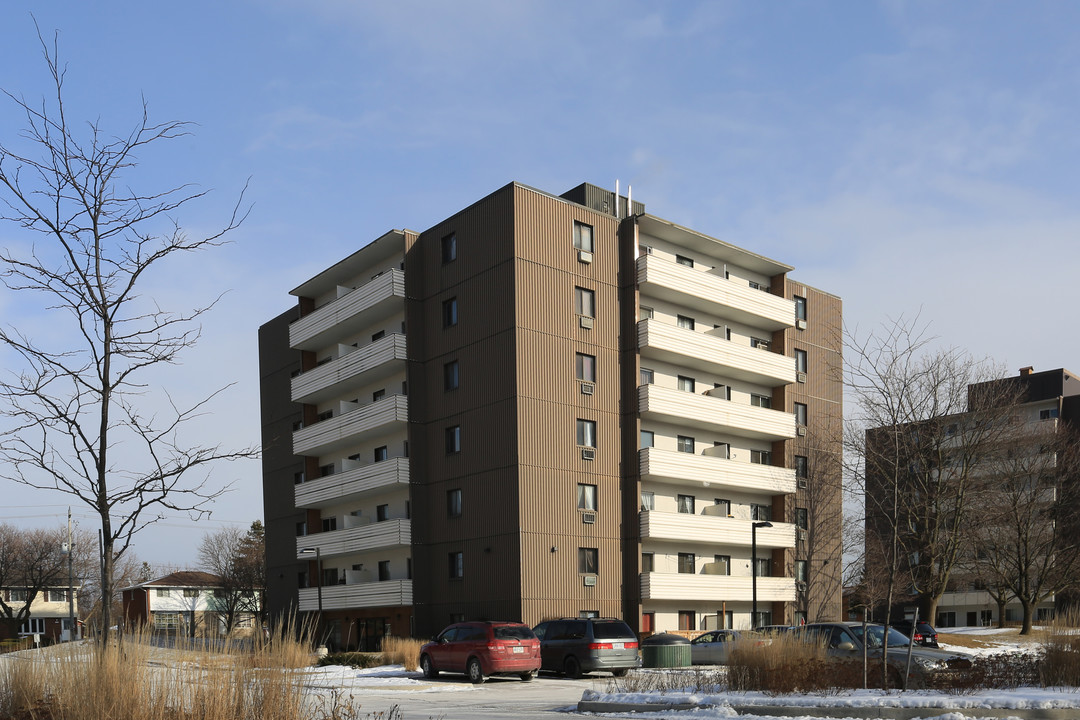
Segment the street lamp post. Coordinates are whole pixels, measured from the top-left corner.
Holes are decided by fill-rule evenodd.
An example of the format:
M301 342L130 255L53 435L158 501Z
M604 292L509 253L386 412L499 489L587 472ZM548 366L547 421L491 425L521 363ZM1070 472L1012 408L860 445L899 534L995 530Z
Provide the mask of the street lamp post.
M316 635L320 644L324 644L324 640L321 636L321 629L323 609L322 588L322 576L321 549L318 547L310 548L312 547L304 548L299 551L300 556L315 553L317 568L316 582L317 588L317 603L318 611L316 625Z
M762 528L773 527L770 521L757 521L752 523L752 541L751 545L752 559L752 611L751 626L752 630L756 625L758 616L757 593L757 576L758 572L757 563L757 556L756 533L758 528Z

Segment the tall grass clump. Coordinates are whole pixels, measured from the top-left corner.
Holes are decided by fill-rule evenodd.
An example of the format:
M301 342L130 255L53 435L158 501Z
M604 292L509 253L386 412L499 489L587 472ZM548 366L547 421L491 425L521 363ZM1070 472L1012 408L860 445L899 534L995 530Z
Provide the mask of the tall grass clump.
M382 655L384 664L402 664L407 671L416 671L419 667L419 657L420 649L425 641L412 638L403 638L390 636L383 639L382 646Z
M730 653L728 667L728 682L731 690L742 691L759 691L771 694L787 694L797 692L818 692L827 691L837 687L837 672L848 673L847 668L840 668L838 663L829 663L823 644L804 641L791 634L779 634L766 644L756 641L739 641Z
M1080 687L1080 633L1080 611L1072 610L1056 617L1052 624L1045 630L1044 651L1040 675L1041 685L1048 687Z

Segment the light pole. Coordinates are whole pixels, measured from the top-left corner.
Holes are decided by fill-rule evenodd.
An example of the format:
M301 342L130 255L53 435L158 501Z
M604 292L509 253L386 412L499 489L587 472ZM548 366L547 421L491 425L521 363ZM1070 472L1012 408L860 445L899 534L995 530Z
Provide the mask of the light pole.
M757 555L756 534L757 528L762 528L773 527L770 521L757 521L752 523L752 608L751 629L754 629L757 622L758 615L757 596L757 576L758 572L757 565Z
M299 550L299 555L306 555L314 553L316 557L317 571L316 577L318 612L316 624L316 635L320 645L325 643L320 634L323 609L322 590L322 575L321 550L318 546L313 548L309 547Z

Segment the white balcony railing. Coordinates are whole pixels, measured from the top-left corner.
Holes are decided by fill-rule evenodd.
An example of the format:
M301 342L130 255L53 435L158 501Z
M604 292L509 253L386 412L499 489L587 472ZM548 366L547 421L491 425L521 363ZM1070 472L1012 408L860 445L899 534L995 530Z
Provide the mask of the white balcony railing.
M408 422L407 395L393 395L303 428L293 434L293 449L295 455L324 455L341 448L365 435L372 438L405 430Z
M352 290L345 289L341 296L292 323L289 329L291 347L300 350L315 350L330 345L335 339L345 337L366 326L400 312L404 309L405 288L404 272L393 269Z
M393 519L340 530L316 533L296 538L297 560L313 559L310 553L301 554L301 550L318 548L323 558L395 547L411 547L411 522L406 519Z
M638 322L638 343L642 358L649 358L700 371L751 383L771 387L795 382L796 374L794 358L740 344L706 333L692 331L651 319L646 319Z
M745 284L652 255L643 255L637 259L637 280L643 297L655 297L682 306L698 309L718 318L724 318L759 329L771 331L794 327L795 323L794 301L752 288Z
M293 378L291 385L291 398L293 402L312 404L317 404L345 392L347 388L374 382L404 370L406 359L406 340L403 334L396 333L384 337L377 341L359 348L343 345L339 347L337 358Z
M641 511L640 516L640 533L642 539L677 542L684 544L704 544L712 546L729 546L750 547L752 543L752 520L746 519L697 514L650 511ZM770 528L758 528L756 535L758 551L795 547L796 540L795 524L774 522Z
M643 600L670 600L716 602L751 602L753 598L752 578L748 576L731 576L704 574L661 573L642 573L641 578L641 595ZM757 595L759 603L778 602L796 601L795 579L791 578L773 577L757 577Z
M791 469L695 454L648 448L639 451L639 467L641 479L672 484L701 486L702 481L713 486L749 492L761 492L771 495L795 493L796 489L795 469Z
M324 611L343 610L354 608L412 606L412 580L390 580L378 582L367 582L327 586L322 587L322 607ZM299 611L304 612L317 612L319 605L319 588L304 588L299 591Z
M698 428L705 431L721 432L753 439L772 441L796 438L795 418L793 414L735 402L703 394L699 394L653 385L641 385L639 389L639 413L643 419L652 419L675 423L684 427Z
M409 459L400 457L367 465L354 469L302 483L294 486L295 504L297 508L320 508L349 503L375 492L382 492L391 487L408 488L409 478Z

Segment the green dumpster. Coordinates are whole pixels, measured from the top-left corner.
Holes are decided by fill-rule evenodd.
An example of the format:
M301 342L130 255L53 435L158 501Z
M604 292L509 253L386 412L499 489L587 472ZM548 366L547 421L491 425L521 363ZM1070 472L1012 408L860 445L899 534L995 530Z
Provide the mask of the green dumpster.
M692 666L690 641L681 636L668 633L660 633L647 638L640 643L644 668L666 668L687 667Z

